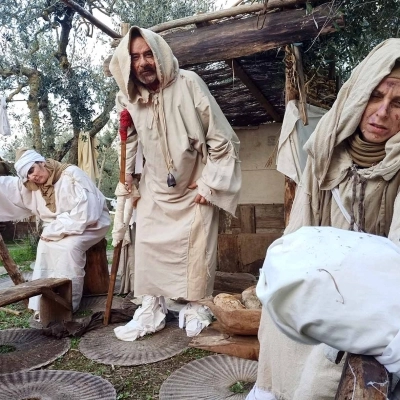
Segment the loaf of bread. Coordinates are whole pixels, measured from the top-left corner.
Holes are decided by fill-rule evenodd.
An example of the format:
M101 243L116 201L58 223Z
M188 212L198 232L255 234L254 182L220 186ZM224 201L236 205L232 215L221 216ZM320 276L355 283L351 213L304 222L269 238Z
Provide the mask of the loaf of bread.
M251 286L242 292L242 302L247 309L261 309L262 305L256 294L256 286Z
M245 309L245 307L237 298L232 295L224 293L219 293L221 294L216 295L213 301L215 305L220 307L224 310L227 311L231 311L236 310Z

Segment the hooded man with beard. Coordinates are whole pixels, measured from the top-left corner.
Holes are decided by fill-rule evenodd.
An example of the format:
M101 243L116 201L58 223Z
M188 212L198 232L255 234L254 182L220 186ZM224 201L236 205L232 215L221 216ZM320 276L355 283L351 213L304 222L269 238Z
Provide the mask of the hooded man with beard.
M347 82L343 85L331 110L323 116L305 147L308 153L307 163L297 190L289 223L284 233L295 235L300 228L309 226L332 227L350 231L362 232L387 238L397 247L400 241L400 39L389 39L379 45L355 68ZM260 351L257 382L246 400L334 400L345 359L337 365L331 351L326 345L337 331L343 330L343 326L324 324L324 318L329 312L322 306L324 298L312 298L316 285L310 272L310 290L301 297L296 295L296 291L307 279L296 285L288 278L286 282L286 298L279 298L279 294L268 292L275 282L260 278L257 287L257 294L260 299L274 297L275 304L285 304L285 311L264 301L259 333ZM278 318L267 311L268 306L278 314L284 312L290 315L298 338L310 331L317 325L324 335L317 345L308 345L296 341L286 336L277 328ZM372 316L369 325L381 341L385 344L385 327L374 324ZM357 292L359 282L351 282L354 288L351 294L358 299L369 294ZM361 322L356 320L349 329L352 333L347 339L355 341L357 325ZM324 254L325 261L341 250L332 241L331 248L332 254ZM291 304L307 304L308 299L312 299L312 310L303 306L302 312ZM306 327L300 324L301 318L315 311ZM383 255L377 253L372 256L376 266L381 263ZM285 265L279 265L276 276L285 277ZM267 267L273 251L270 246L263 269ZM318 254L318 242L315 242L313 251ZM368 306L364 301L361 306L368 313ZM294 259L299 259L299 254L292 250ZM382 308L382 314L388 311Z
M134 296L143 296L143 306L137 312L130 327L115 331L118 337L125 340L132 340L161 328L164 323L165 308L161 312L164 297L185 299L191 303L212 294L216 264L219 208L235 215L241 184L241 175L239 159L239 140L205 84L198 75L191 71L181 70L169 46L159 34L133 26L116 49L110 64L110 70L120 89L116 101L118 111L128 110L134 126L129 130L127 144L126 183L128 188L132 188L132 175L135 171L136 155L143 152L145 162L139 186L140 198L137 202ZM154 317L151 324L139 316L147 311ZM199 323L202 318L191 313ZM192 312L196 307L189 302Z

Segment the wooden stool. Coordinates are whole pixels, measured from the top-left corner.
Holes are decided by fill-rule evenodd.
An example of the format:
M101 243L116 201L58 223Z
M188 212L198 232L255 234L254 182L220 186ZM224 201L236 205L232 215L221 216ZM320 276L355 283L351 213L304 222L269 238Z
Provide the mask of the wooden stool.
M85 268L85 274L83 290L83 295L92 295L107 294L109 285L109 276L108 263L106 251L107 243L106 239L102 239L102 240L87 250L86 255L87 258Z

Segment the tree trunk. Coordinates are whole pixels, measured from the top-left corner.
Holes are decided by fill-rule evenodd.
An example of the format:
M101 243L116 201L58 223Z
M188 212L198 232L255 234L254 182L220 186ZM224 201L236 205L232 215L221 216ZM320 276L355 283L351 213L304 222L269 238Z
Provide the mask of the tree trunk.
M40 83L41 79L38 72L29 76L28 79L30 91L28 98L27 104L30 112L30 118L32 123L33 137L33 145L37 152L42 153L42 141L40 120L39 111L39 95Z
M39 111L43 114L43 118L42 141L44 145L45 150L44 151L45 154L53 154L55 150L55 134L54 123L51 112L49 108L48 94L47 93L41 97L39 105Z

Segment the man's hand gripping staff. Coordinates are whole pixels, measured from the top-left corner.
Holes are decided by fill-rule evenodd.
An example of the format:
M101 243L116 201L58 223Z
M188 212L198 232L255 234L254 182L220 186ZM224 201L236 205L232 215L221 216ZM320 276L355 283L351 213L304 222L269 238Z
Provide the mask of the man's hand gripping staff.
M113 229L112 233L114 250L109 286L105 312L104 319L104 325L108 325L109 322L115 285L116 277L118 269L123 241L127 227L131 218L133 208L132 201L128 202L129 206L127 210L125 210L125 204L132 196L131 190L128 190L125 180L126 162L126 145L128 130L133 124L133 122L128 110L124 109L120 114L120 126L119 131L121 143L120 170L119 182L116 189L117 203Z

